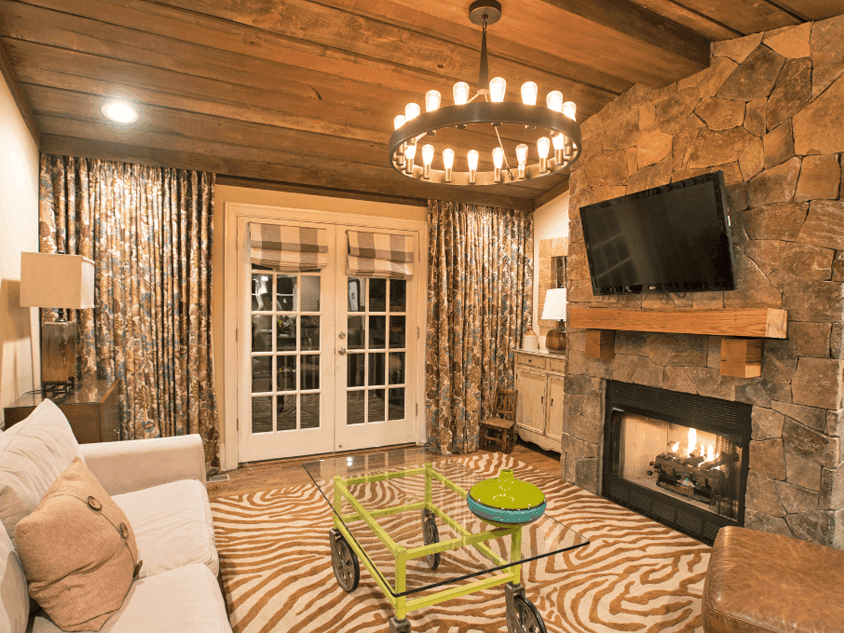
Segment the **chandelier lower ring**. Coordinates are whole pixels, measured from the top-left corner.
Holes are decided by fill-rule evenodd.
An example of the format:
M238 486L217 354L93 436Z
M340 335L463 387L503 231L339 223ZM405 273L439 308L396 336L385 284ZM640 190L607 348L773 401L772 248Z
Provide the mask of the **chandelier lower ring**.
M432 112L422 113L404 124L390 136L389 153L392 166L404 176L427 182L460 186L473 185L491 185L535 179L565 172L579 158L581 151L581 133L579 125L573 120L563 114L541 106L534 106L513 102L473 102L467 104L443 107ZM478 171L473 173L450 170L448 175L444 170L430 169L426 171L421 164L408 171L402 151L403 144L440 129L451 127L463 127L474 124L511 124L527 126L548 130L550 136L564 134L571 144L571 151L554 153L547 159L518 170L518 177L512 179L505 170L501 178L496 179L496 171Z

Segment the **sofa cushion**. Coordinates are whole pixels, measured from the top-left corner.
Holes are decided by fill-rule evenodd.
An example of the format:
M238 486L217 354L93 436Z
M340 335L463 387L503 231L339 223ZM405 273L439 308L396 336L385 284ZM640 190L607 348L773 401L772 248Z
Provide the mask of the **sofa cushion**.
M74 459L82 455L67 419L59 408L49 400L44 400L26 419L12 426L0 436L0 519L14 542L15 527L22 518L33 512L49 487L68 467Z
M132 530L125 515L105 491L81 459L77 457L50 487L34 512L20 520L16 527L17 550L29 585L29 593L58 626L67 631L98 631L108 618L119 609L137 571L137 548Z
M26 630L29 614L29 599L26 580L20 562L6 530L0 526L0 631L12 633L22 633Z
M206 566L197 564L183 567L133 582L122 606L103 626L100 633L231 633L224 602L217 581ZM61 633L59 629L41 613L34 617L31 633Z
M207 493L203 484L195 480L181 480L129 493L115 495L113 499L125 513L134 530L140 557L144 562L139 576L144 578L193 563L205 564L215 577L219 571L219 561L216 547L212 515Z

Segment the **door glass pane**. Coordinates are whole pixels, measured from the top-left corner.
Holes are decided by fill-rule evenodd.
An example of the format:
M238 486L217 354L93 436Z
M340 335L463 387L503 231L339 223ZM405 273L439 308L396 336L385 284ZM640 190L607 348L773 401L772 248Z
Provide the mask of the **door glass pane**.
M272 351L272 331L273 317L270 315L252 315L252 351L257 352Z
M272 432L272 417L272 396L252 397L252 433Z
M404 410L405 408L405 388L391 388L389 391L389 397L388 416L389 420L400 420L405 418Z
M271 297L272 291L272 275L264 274L252 274L252 290L251 311L272 311Z
M389 384L403 384L405 381L405 352L389 353Z
M386 346L386 316L369 316L369 345L370 349L384 349Z
M383 389L368 390L368 422L380 422L385 420L385 390Z
M361 316L348 316L348 349L364 349L364 331L365 317Z
M369 353L369 376L368 385L385 385L385 353Z
M351 391L347 392L347 425L364 424L364 398L366 391L361 390L357 391Z
M390 318L390 329L389 342L390 348L405 348L406 316L396 316L392 315Z
M369 281L370 290L369 294L370 312L386 312L387 279L370 278Z
M315 276L301 276L301 310L304 312L318 312L320 309L320 278Z
M320 396L317 392L313 394L301 394L300 427L302 429L319 428L320 424L319 411L319 404Z
M300 350L319 350L320 328L320 316L303 315L301 318L301 341Z
M252 393L272 392L272 356L252 357Z
M365 385L365 354L347 354L347 387L361 387Z
M406 290L407 282L404 280L390 280L390 312L406 312Z
M366 291L365 278L348 278L348 312L361 312L365 311L365 301Z
M296 374L296 355L277 356L277 391L296 391L296 386L295 382Z
M281 312L291 312L296 310L296 276L277 275L277 310Z
M280 395L276 396L277 416L277 431L296 430L296 406L297 396L294 394L287 395Z
M319 389L319 361L320 357L317 355L303 355L301 358L301 390Z
M297 316L289 316L279 315L277 318L277 351L296 351L296 334Z

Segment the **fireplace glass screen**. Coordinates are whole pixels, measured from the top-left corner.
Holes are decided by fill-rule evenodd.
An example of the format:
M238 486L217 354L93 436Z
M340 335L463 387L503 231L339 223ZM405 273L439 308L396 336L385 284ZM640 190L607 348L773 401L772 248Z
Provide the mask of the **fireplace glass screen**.
M648 488L675 496L684 502L734 521L738 520L742 456L740 433L712 432L675 422L669 422L619 410L612 410L612 425L620 431L613 436L618 444L611 453L610 471L617 476Z

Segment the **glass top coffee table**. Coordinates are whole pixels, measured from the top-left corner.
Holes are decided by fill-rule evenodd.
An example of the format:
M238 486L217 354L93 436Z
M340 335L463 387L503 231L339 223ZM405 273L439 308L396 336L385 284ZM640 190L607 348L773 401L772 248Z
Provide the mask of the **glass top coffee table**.
M466 496L474 484L499 474L481 475L469 469L457 457L446 457L421 448L327 459L305 463L304 467L333 510L335 527L329 531L334 572L340 586L349 593L357 589L362 562L395 610L390 620L390 633L410 633L406 613L495 586L505 585L507 624L509 633L541 633L546 630L540 613L526 597L521 583L521 564L584 546L590 541L546 514L530 524L501 527L481 521L467 506Z

